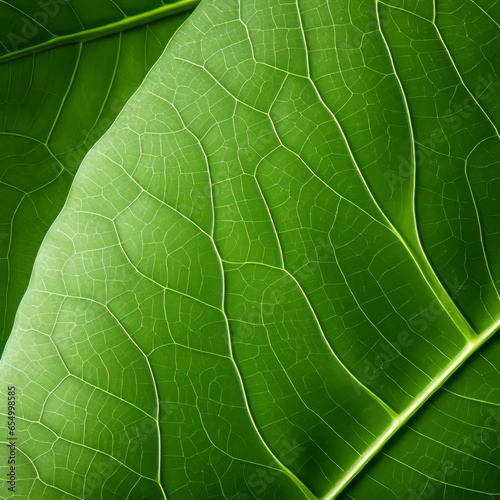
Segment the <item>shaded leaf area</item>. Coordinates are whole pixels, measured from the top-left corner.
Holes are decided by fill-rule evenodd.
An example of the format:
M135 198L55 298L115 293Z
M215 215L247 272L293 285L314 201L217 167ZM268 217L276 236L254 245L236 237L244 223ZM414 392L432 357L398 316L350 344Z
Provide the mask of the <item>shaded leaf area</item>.
M163 12L163 18L149 21L147 7L143 2L129 2L120 10L117 2L99 2L98 6L85 2L51 2L22 2L0 3L0 100L0 197L3 201L0 222L0 352L10 333L18 305L27 287L35 257L45 234L64 204L75 173L88 150L110 126L125 103L137 88L172 36L189 14ZM124 19L123 9L139 27L118 26L110 33L108 24ZM179 2L179 9L192 7ZM54 43L52 47L42 46L43 42ZM90 28L97 30L89 39ZM62 40L63 34L71 38Z
M459 434L481 433L470 463L454 461L453 487L433 489L434 498L463 498L471 490L486 498L496 495L498 434L483 409L498 404L497 350L494 335L499 323L497 242L498 176L494 167L498 145L495 92L476 91L475 82L492 68L493 13L475 3L436 2L437 14L430 3L387 5L370 1L229 2L205 1L186 23L110 129L85 158L66 205L44 240L2 364L2 381L19 387L19 451L25 456L17 485L25 498L292 499L330 498L345 494L346 498L373 499L373 492L404 499L420 488L419 478L433 477ZM458 15L467 23L461 37L451 36ZM465 58L464 44L469 44L477 64Z

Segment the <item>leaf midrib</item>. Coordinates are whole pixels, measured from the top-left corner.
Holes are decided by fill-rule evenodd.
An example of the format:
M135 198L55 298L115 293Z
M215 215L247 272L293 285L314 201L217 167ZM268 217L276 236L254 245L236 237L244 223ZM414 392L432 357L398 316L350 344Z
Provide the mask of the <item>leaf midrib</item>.
M89 41L153 22L166 17L193 9L199 4L201 0L182 0L175 3L166 5L132 16L128 16L121 20L94 28L73 33L67 35L57 36L43 42L11 52L0 57L0 63L7 62L22 57L46 50L73 43Z
M332 490L323 497L323 500L333 500L345 488L385 445L408 421L442 386L467 360L495 334L500 326L500 320L499 320L474 340L468 341L465 347L461 352L435 380L419 396L415 397L413 402L398 418L394 419L392 424L373 446L348 470L343 480Z

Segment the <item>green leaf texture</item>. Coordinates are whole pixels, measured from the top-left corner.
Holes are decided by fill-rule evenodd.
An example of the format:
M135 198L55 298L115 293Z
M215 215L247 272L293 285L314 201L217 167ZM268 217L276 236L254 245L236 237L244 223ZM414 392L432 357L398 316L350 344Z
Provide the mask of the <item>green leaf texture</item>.
M495 333L499 325L500 215L498 63L498 3L444 0L428 1L205 0L176 36L111 128L85 157L65 207L45 238L2 361L2 384L18 387L18 495L28 499L275 499L494 499L500 496L500 347Z
M161 54L173 34L187 17L186 10L192 8L197 2L187 1L163 5L161 1L81 1L41 0L37 2L16 1L0 2L0 196L2 207L0 224L0 353L10 333L18 305L27 287L36 255L45 234L64 204L74 176L85 154L110 126L125 103L137 88L151 67Z

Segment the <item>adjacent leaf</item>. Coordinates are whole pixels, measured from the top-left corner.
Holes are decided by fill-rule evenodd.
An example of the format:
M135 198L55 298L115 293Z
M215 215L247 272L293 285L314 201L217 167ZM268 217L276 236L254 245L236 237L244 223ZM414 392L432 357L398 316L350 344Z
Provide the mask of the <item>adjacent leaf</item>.
M495 65L498 31L496 6L487 9L475 1L393 2L231 1L208 0L190 17L108 132L86 156L65 207L47 235L37 259L30 287L19 309L14 330L2 359L2 381L18 390L18 491L22 498L246 499L383 498L494 498L498 496L499 344L493 336L499 325L498 252L500 200L496 170L499 147ZM473 448L456 443L471 435Z
M164 4L160 1L107 1L102 2L48 0L33 2L15 0L0 3L0 152L0 196L2 200L2 215L0 221L0 323L0 353L9 335L17 308L27 286L35 257L45 233L63 206L74 175L86 153L107 129L164 49L169 39L189 14L184 12L197 4L193 0Z

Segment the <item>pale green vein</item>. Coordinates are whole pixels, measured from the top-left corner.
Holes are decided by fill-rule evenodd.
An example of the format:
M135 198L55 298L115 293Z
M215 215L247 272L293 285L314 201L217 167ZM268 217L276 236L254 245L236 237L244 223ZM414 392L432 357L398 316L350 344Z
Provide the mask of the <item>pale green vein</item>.
M242 267L249 265L262 266L282 272L290 278L301 293L305 300L317 326L325 345L335 360L345 371L352 379L352 381L360 386L365 391L385 409L387 413L393 417L397 416L397 412L384 401L381 397L376 394L353 374L337 355L327 338L323 328L315 311L305 292L296 278L285 268L281 268L262 262L253 262L249 261L243 262L234 262L223 259L221 260L225 263Z
M310 79L311 84L319 100L324 108L331 116L341 134L357 173L368 195L377 211L386 222L390 229L401 242L406 251L413 261L417 269L433 294L446 313L462 334L466 340L475 339L475 333L454 302L449 297L425 254L418 255L412 249L406 240L393 224L375 197L358 163L346 134L337 117L333 111L325 102L314 80ZM304 36L305 43L307 49L307 41Z
M258 427L251 409L246 389L240 369L236 361L233 348L233 343L229 321L227 314L224 300L226 287L224 264L214 239L210 238L220 266L220 277L222 285L222 307L228 338L230 353L238 379L239 384L241 388L242 394L248 414L257 435L269 454L279 465L285 474L289 477L305 496L308 499L315 500L314 496L306 485L294 474L290 470L274 453L262 435L261 431ZM212 185L212 176L209 168L209 180Z
M376 2L392 9L398 10L407 14L409 14L423 20L424 21L428 23L433 23L433 20L428 19L414 12L408 10L400 6L387 3L382 0L375 0Z
M54 129L60 117L65 104L67 99L69 95L77 73L82 53L83 46L80 42L78 45L78 52L69 83L65 93L62 99L61 98L61 103L54 119L52 125L44 142L47 146L52 134Z
M85 444L73 441L58 434L52 429L42 422L38 421L30 420L26 418L20 416L16 416L17 420L23 421L28 423L41 425L55 436L56 440L55 440L54 444L59 440L63 441L72 445L86 449L95 453L99 453L111 459L134 474L144 479L149 480L156 483L157 482L154 478L144 475L137 471L133 469L124 462L111 454L97 448L95 448Z
M461 83L467 92L473 100L479 109L487 119L490 123L494 130L497 136L500 138L500 133L497 127L489 115L483 107L476 96L474 94L464 80L449 49L442 36L437 24L434 24L436 32L441 42L458 77Z
M489 461L466 452L466 451L461 449L455 448L433 438L418 431L414 428L408 425L408 429L423 438L433 442L447 449L451 450L456 453L464 455L492 466L492 467L500 469L500 465L489 462Z
M470 488L465 487L458 484L447 483L443 480L439 479L438 475L430 475L415 468L410 466L410 465L403 462L390 455L383 453L383 455L405 467L408 468L432 481L448 486L456 488L461 490L487 495L495 496L500 494L500 493L494 493L477 490Z
M20 447L16 447L17 451L21 452L23 456L24 456L28 459L36 473L38 481L44 485L50 488L77 499L78 500L84 500L84 498L76 495L68 491L62 489L52 484L48 483L41 479L40 473L38 469L32 459Z
M93 131L97 125L100 119L104 112L104 110L110 96L116 77L118 70L120 59L122 47L122 33L120 32L118 39L118 44L117 51L116 60L112 75L105 95L101 106L97 116L92 126L89 130L84 140L87 141L90 135Z
M500 26L496 20L485 10L474 0L470 0L472 4L473 4L490 19L496 26L500 28Z
M50 34L50 35L54 36L54 34L38 21L28 14L14 5L4 0L0 0L0 4L1 3L7 6L16 11L27 19L34 24L38 26L38 28L43 30ZM0 60L2 59L1 57Z
M483 225L473 189L469 176L469 161L471 156L477 148L490 138L486 138L475 146L471 151L465 160L464 173L467 183L473 204L479 233L479 237L483 254L485 264L489 278L500 302L500 294L498 286L494 278L487 252L485 239L483 229Z
M451 394L456 397L483 404L487 405L500 406L500 402L496 403L492 401L489 401L471 397L455 392L443 386L443 390Z

